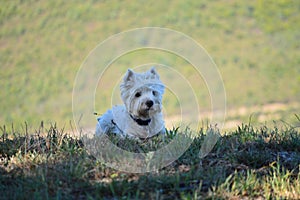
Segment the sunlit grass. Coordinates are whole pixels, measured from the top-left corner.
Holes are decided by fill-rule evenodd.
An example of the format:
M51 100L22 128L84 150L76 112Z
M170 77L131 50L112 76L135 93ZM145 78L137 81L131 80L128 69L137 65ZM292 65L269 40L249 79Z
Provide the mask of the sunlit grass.
M212 1L192 1L186 2L174 1L170 4L164 1L156 2L140 2L116 1L105 1L71 2L57 1L53 2L43 1L37 3L30 1L21 2L17 1L3 1L0 10L0 22L1 26L0 39L1 46L0 51L0 82L2 90L0 101L2 115L0 117L2 124L14 123L19 125L26 121L37 124L42 120L49 122L54 119L58 122L64 122L72 117L72 89L76 73L84 59L93 48L108 37L119 32L135 28L149 26L170 28L184 33L193 38L205 48L217 64L225 84L228 108L234 107L260 105L276 102L283 102L288 104L299 100L299 66L298 35L300 14L298 1L282 1L278 2L258 1L249 1L245 2L237 1L226 2ZM161 58L156 56L157 51L146 58L142 59L137 55L128 56L120 60L120 66L133 67L152 59L151 55L160 59L161 64L168 64L168 59L175 59L161 54ZM198 95L201 109L209 109L210 97L205 87L200 84ZM106 91L100 99L101 108L109 108L110 91ZM171 115L177 108L171 97L166 108ZM175 62L185 70L185 66L179 59ZM199 77L192 82L201 82ZM168 83L175 80L171 79L164 82Z

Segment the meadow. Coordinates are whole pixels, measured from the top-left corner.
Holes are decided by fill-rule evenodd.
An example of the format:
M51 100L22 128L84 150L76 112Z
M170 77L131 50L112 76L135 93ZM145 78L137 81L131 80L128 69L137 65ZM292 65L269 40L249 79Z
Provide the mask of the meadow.
M300 199L300 112L300 42L300 1L281 0L277 1L266 0L248 1L231 0L227 1L192 0L188 1L121 1L115 0L105 1L65 1L61 0L51 1L14 1L1 1L0 12L0 111L0 199L182 199ZM95 96L96 102L94 112L102 113L110 106L112 96L118 101L118 93L114 90L124 70L148 63L156 62L162 65L170 66L192 82L196 87L195 95L201 108L201 125L199 130L192 130L196 136L187 150L178 160L157 171L140 174L119 171L111 168L100 162L88 151L74 126L72 108L72 93L76 75L85 59L98 44L115 34L140 27L160 27L182 32L196 41L205 49L215 63L222 77L226 94L226 108L225 129L221 130L221 136L211 152L204 157L199 152L207 134L211 104L210 95L204 80L195 74L190 64L173 54L148 49L130 52L112 63L105 77L100 82ZM165 137L159 136L143 141L136 141L110 136L110 140L120 148L137 153L154 151L172 140L177 135L186 134L173 127L169 127ZM167 92L164 98L164 108L171 117L167 119L167 123L172 123L172 116L177 117L180 101L171 92ZM184 84L165 72L163 82L178 89L187 103L191 95L184 92Z
M299 109L300 88L299 47L299 3L295 1L253 1L249 2L231 1L227 2L217 1L191 1L187 2L175 1L156 2L154 7L150 1L106 1L66 2L58 0L53 2L41 1L5 1L1 3L0 18L1 31L0 36L0 84L2 89L0 94L1 124L9 125L13 123L19 126L25 122L37 127L41 120L49 124L55 122L62 126L69 123L72 118L72 90L76 75L81 65L90 52L101 42L113 35L128 30L141 27L160 27L182 32L195 40L205 49L215 62L224 82L227 101L227 109L235 110L245 107L262 106L277 103L285 104L285 108L274 109L273 114L254 111L229 116L228 120L232 121L237 120L239 125L253 115L252 120L262 123L275 120L284 120L289 123L296 123L294 116ZM163 65L168 65L171 61L182 68L180 72L185 76L191 73L187 64L176 56L163 54L157 51L148 51L144 50L131 53L121 58L110 68L113 74L119 74L117 81L122 76L118 70L120 66L124 68L131 68L154 60ZM205 111L210 109L210 97L205 84L199 78L190 80L200 85L196 93L200 104ZM98 92L96 111L102 113L110 106L111 88L104 88ZM167 95L165 99L167 112L176 114L177 103L175 99ZM165 79L165 84L174 83L174 79ZM173 86L180 87L180 83Z

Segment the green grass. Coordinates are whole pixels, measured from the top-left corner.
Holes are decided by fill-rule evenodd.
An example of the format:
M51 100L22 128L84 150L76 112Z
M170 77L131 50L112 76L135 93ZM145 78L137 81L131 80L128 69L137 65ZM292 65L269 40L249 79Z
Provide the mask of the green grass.
M64 123L72 118L71 102L72 89L76 73L84 59L95 46L110 36L119 32L139 27L152 26L170 28L187 34L203 45L216 63L224 80L227 96L227 104L229 108L266 104L276 102L290 103L299 100L300 69L299 64L299 36L300 22L299 1L242 1L234 0L229 2L217 1L193 1L185 2L177 0L171 2L165 1L87 1L67 2L60 0L54 2L44 1L16 1L1 1L0 16L0 79L1 91L0 96L1 124L21 124L25 121L37 125L39 121ZM189 66L178 58L153 52L137 52L120 59L112 68L114 74L119 66L128 68L153 60L158 60L162 64L168 64L170 60L175 61L176 65L180 66L183 74L190 75ZM199 97L201 108L209 109L210 104L209 93L199 77L191 77L191 81L200 88L196 95ZM97 101L97 112L107 109L110 105L111 88L106 88ZM166 96L166 107L169 113L175 112L178 105L172 96ZM282 116L294 114L299 108L286 111ZM167 79L166 83L175 81Z
M247 198L296 199L300 198L300 134L297 128L287 126L280 128L276 126L272 128L264 127L257 129L249 124L244 124L232 132L224 133L210 153L205 157L199 157L200 148L204 141L206 129L201 129L191 145L181 157L170 165L151 173L137 174L118 171L107 167L87 152L83 143L80 139L71 136L72 132L67 132L53 125L48 129L42 125L32 132L26 124L20 131L13 128L1 127L0 154L0 188L1 198L16 199L116 199L210 199ZM171 141L176 134L184 134L175 129L164 137L159 136L143 141L135 141L128 139L121 139L113 135L109 138L121 148L136 152L147 152L158 148Z
M15 1L1 1L0 14L0 108L1 112L0 119L0 198L19 199L116 199L198 199L257 198L300 199L300 178L299 171L300 155L299 116L299 104L293 104L300 99L300 53L299 49L300 11L300 1L273 1L269 0L247 1L179 1L91 1ZM237 129L223 134L214 149L205 158L200 158L199 153L205 134L205 129L201 130L190 147L176 162L156 172L141 174L134 174L117 171L107 167L88 154L82 141L72 136L72 126L65 125L72 117L72 89L76 74L81 64L90 51L101 42L112 35L126 30L147 26L163 27L180 31L192 37L204 47L216 62L225 84L228 110L244 107L250 108L251 113L230 115L226 120L251 121L248 125L240 125ZM153 52L145 50L130 53L112 64L111 73L116 81L120 79L116 72L120 66L126 68L131 67L155 60L162 64L175 63L180 72L189 78L200 89L196 93L202 110L210 109L209 93L201 77L195 76L189 65L181 59L161 52ZM160 147L173 138L172 133L165 138L156 137L142 143L126 139L122 140L112 136L111 140L121 147L136 152L147 152ZM104 112L109 106L113 82L108 75L107 87L97 92L97 112ZM178 110L179 101L168 93L163 101L169 115ZM288 106L282 110L263 112L260 105L282 102ZM277 124L272 129L269 123L265 126L257 126L262 116L264 121L283 121L283 128ZM171 77L163 81L180 89L182 85ZM45 128L43 122L39 127L40 120L48 124L56 120L57 124ZM2 126L10 123L16 126ZM257 107L251 112L251 106Z

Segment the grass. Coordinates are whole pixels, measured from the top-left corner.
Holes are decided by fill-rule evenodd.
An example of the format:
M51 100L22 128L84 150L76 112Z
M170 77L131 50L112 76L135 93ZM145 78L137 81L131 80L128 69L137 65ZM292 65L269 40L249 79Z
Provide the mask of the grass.
M3 125L0 146L0 186L1 198L12 199L109 199L226 199L247 198L296 199L300 198L300 134L297 128L287 126L280 128L276 126L272 128L264 127L256 129L249 124L244 124L232 132L223 134L211 152L206 157L200 157L199 152L204 140L206 129L201 129L187 151L177 160L168 166L154 172L139 174L122 172L107 167L88 153L82 141L54 125L47 129L42 125L36 131L30 131L26 125L23 131L18 131L13 128L11 134ZM128 139L121 139L115 136L110 136L110 140L121 148L136 152L147 152L156 149L170 141L178 134L183 134L174 129L167 134L164 139L160 136L144 141L135 141Z
M0 83L1 87L0 100L0 127L0 198L17 199L135 199L212 199L243 198L300 199L299 185L300 142L299 129L295 127L299 122L299 104L293 104L300 99L300 67L299 35L300 23L299 1L237 1L171 1L86 1L30 1L2 1L0 9ZM114 170L105 166L87 152L82 141L72 135L62 123L72 118L72 89L76 74L82 61L94 47L107 38L119 32L145 26L163 27L178 30L192 37L206 49L217 64L223 79L226 90L228 110L246 107L251 111L243 116L233 113L228 120L245 122L252 113L252 124L241 124L237 129L223 134L214 148L207 156L203 157L199 153L204 140L206 129L201 130L189 148L179 159L163 169L152 173L138 174L127 173ZM97 99L96 112L104 112L109 106L114 81L120 80L117 69L121 67L127 68L155 61L167 65L171 63L198 88L196 92L202 110L210 109L210 95L202 79L195 75L188 64L180 58L158 52L145 51L133 52L117 60L110 69L113 76L107 76L105 88L100 88L96 95ZM127 139L123 141L112 135L110 139L120 146L134 152L146 152L158 148L171 140L177 134L182 134L175 130L165 138L156 137L141 143ZM179 101L168 93L163 101L169 114L177 113ZM263 112L260 105L276 103L283 103L288 107L274 111ZM278 125L257 126L258 122L276 120L290 122L282 127ZM170 84L182 91L180 82L171 77L163 81ZM41 119L48 125L54 118L57 123L47 128L43 123L39 126ZM30 128L24 121L28 121L35 128ZM2 124L13 124L17 127L7 127ZM290 120L295 113L297 119ZM182 96L190 97L182 92Z
M217 1L199 1L195 0L187 2L177 0L170 2L158 1L94 1L79 1L66 3L62 0L53 2L43 1L1 1L0 16L0 83L2 90L0 94L1 124L9 124L13 123L19 125L26 121L36 126L41 120L48 122L55 120L59 125L72 118L72 89L76 74L83 60L96 45L114 34L130 29L147 26L164 27L183 32L202 44L217 64L223 78L227 95L227 105L231 108L264 104L276 102L290 103L299 100L299 61L299 36L300 22L299 1L243 1L233 0L229 2ZM189 66L180 59L157 52L139 51L128 55L121 59L111 67L113 75L117 73L120 66L127 68L155 61L164 64L175 63L182 74L187 76L191 74ZM197 93L201 109L210 109L210 96L205 84L201 82L200 77L191 77L190 82L201 88ZM112 88L104 88L96 93L104 92L97 100L97 112L104 112L109 106ZM168 114L174 112L178 106L172 96L166 96ZM299 110L299 107L282 115L290 115ZM174 82L172 78L163 81L167 83ZM108 85L119 79L117 75ZM180 87L181 83L175 86Z

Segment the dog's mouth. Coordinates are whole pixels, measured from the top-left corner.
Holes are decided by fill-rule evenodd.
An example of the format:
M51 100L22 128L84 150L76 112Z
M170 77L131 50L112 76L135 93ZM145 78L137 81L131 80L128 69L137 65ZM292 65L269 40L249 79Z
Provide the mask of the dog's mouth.
M146 108L148 109L143 109L139 111L139 116L143 117L144 118L149 118L150 116L151 108Z
M140 113L138 114L144 118L147 118L152 117L150 116L156 113L161 111L160 110L159 105L155 105L157 104L154 105L150 107L146 107L142 109L140 109L138 113Z

